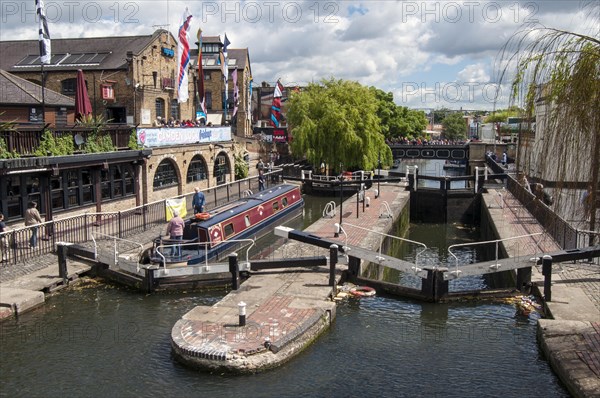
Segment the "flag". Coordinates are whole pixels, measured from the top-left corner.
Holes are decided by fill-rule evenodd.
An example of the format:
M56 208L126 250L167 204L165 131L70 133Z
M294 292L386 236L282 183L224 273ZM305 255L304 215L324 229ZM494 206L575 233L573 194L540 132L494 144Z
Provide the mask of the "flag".
M39 42L40 64L50 64L51 54L51 44L49 31L46 17L44 11L44 7L43 0L36 0L36 12L38 16L39 24Z
M228 67L227 62L228 64L227 53L227 48L230 43L225 33L224 39L224 43L222 51L219 58L224 81L224 96L223 107L225 116L227 112L228 94Z
M176 210L181 218L185 218L187 214L186 203L185 198L177 198L173 199L165 199L165 206L166 222L170 221L173 216L173 214Z
M248 120L251 120L251 115L252 97L253 86L252 88L253 79L252 76L248 76L248 87L247 106L247 116Z
M279 79L275 88L273 96L273 100L271 110L271 123L275 128L279 128L281 117L281 99L284 88Z
M235 116L237 112L238 108L239 96L239 91L237 79L238 77L237 69L233 69L235 70L232 73L233 84L234 86L233 99L234 107L233 111L232 116Z
M204 78L203 68L202 61L202 31L200 28L197 35L198 41L198 103L200 108L201 116L204 116L206 122L207 120L207 113L205 97Z
M177 83L178 97L178 102L183 103L187 102L189 96L188 93L188 65L190 60L189 47L189 37L188 33L192 16L186 7L183 15L182 22L179 29L178 36L178 79Z

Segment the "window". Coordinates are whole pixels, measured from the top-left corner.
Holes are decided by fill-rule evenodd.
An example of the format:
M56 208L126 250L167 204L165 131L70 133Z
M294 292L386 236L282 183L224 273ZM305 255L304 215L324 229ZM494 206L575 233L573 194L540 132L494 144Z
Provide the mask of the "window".
M61 93L65 95L75 95L76 91L76 78L68 78L70 79L66 79L61 82ZM86 83L86 88L87 86L87 81Z
M114 89L112 85L110 84L103 84L101 85L102 99L107 100L113 100L115 99L114 94Z
M211 80L211 75L210 71L205 71L207 70L203 71L204 76L204 80Z
M51 197L52 209L59 210L65 208L64 191L63 182L63 178L62 174L58 176L53 176L50 181Z
M101 170L101 185L102 199L115 199L135 194L134 193L134 176L130 165L124 164L118 165L111 165L108 170Z
M288 205L288 202L287 197L283 197L285 198L282 198L282 207L284 207Z
M156 116L159 117L164 118L165 116L165 103L164 99L160 98L157 98L155 101L155 108Z
M279 204L276 200L274 203L273 201L273 211L276 212L279 210Z
M153 186L155 190L157 189L169 187L178 185L179 182L174 164L170 159L164 159L158 166L154 177Z
M205 94L205 98L206 106L207 110L212 110L212 94L210 91L206 91Z
M170 113L170 115L173 119L178 120L180 119L180 114L179 110L180 110L179 104L177 99L173 99L171 102Z
M251 224L250 219L248 215L245 215L244 221L245 219L245 225L246 227L250 227Z
M186 183L190 183L208 179L207 176L206 164L203 158L199 154L191 160L187 173Z
M234 228L233 223L229 223L224 226L224 234L226 239L230 236L234 234Z

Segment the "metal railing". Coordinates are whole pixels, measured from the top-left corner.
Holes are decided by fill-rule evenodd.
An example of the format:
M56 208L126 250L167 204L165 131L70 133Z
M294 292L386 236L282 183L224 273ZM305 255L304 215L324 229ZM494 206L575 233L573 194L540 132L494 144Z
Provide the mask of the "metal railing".
M211 242L196 242L160 244L156 247L155 252L160 260L160 265L164 265L166 267L166 261L167 257L170 259L178 257L164 254L165 249L176 249L180 250L185 247L193 247L197 253L201 254L202 249L207 254ZM232 239L223 241L217 246L224 245L231 243L241 243L242 247L247 246L243 244L248 244L246 250L246 256L245 260L238 263L245 266L249 264L249 253L251 249L255 244L255 239ZM205 255L205 258L203 263L188 265L190 267L199 267L203 266L208 273L210 269L208 256ZM240 267L244 269L248 267Z
M497 270L500 266L499 247L500 242L505 242L513 240L532 237L546 234L542 232L536 233L501 239L479 242L473 242L450 245L447 250L450 255L454 258L456 270L449 272L457 277L461 274L459 267L459 260L456 254L451 250L460 247L465 247L489 245L494 244L495 254L495 264L491 266ZM529 252L525 255L531 255L537 258L541 256L542 251L540 248L540 241L536 241L534 245L527 245L532 246L536 249L531 253ZM511 251L512 257L519 257L518 246L516 251L514 246Z

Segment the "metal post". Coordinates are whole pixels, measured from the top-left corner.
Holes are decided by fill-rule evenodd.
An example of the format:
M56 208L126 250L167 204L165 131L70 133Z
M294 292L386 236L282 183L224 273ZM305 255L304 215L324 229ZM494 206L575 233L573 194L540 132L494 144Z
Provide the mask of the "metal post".
M377 188L378 194L380 191L380 184L381 174L380 176L381 168L381 153L379 150L378 159L378 183Z
M58 263L59 277L63 279L63 283L66 284L68 283L67 261L68 245L62 242L57 244Z
M340 213L340 217L339 224L342 225L342 218L343 210L342 212L343 194L343 183L342 185L343 179L343 175L342 168L343 170L343 165L344 164L340 163L340 179L339 183L340 187L340 203L339 207Z
M544 298L547 302L551 302L551 293L552 271L552 257L549 255L544 255L542 259L542 273L544 276Z
M150 293L154 291L154 269L150 268L146 268L145 271L144 285L147 293Z
M232 253L228 256L229 270L229 271L232 275L232 289L234 290L238 290L240 285L239 268L238 257L237 253Z
M338 247L335 243L330 246L330 269L329 282L329 286L335 287L336 283L335 272L336 266L338 259Z
M245 326L246 324L246 303L242 301L238 303L239 317L239 326Z
M474 189L474 193L477 194L478 188L478 184L479 174L478 169L479 171L479 167L475 167L475 180Z

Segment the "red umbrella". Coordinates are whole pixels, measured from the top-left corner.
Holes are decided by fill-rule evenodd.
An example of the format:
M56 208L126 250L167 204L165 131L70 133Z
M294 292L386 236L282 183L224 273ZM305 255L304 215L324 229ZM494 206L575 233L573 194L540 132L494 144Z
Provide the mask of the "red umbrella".
M76 89L75 101L76 119L79 119L83 116L88 115L92 113L92 108L90 100L88 94L84 76L83 72L80 68L77 72Z

